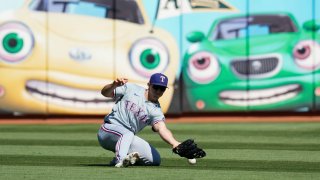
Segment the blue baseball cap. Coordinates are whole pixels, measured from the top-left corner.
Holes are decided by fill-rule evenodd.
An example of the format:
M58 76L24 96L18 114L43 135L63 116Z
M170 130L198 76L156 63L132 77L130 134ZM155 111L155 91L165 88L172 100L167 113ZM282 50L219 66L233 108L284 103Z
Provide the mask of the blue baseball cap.
M161 73L157 73L153 74L150 78L149 83L152 85L157 85L167 87L168 81L168 80L167 76Z

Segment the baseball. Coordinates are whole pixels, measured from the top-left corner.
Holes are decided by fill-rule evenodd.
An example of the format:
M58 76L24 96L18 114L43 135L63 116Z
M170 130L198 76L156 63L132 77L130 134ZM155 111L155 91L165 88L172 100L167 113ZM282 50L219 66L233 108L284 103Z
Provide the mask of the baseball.
M192 165L196 164L196 159L195 158L193 159L188 159L188 163Z

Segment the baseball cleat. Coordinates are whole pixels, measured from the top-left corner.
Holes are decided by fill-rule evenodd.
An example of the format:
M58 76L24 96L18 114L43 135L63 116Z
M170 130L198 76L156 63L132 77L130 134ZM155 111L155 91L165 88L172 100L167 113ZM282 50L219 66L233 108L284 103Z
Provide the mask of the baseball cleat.
M129 153L123 161L123 163L122 161L124 167L126 167L132 165L133 165L140 159L139 154L138 152L131 152L133 153Z
M114 166L118 168L124 167L123 164L123 162L121 161L119 162Z
M130 165L133 165L140 159L139 154L138 152L131 152L133 153L129 153L123 161L123 166L126 167Z
M139 154L138 152L131 152L133 153L129 153L126 157L126 158L116 164L115 167L119 167L117 168L123 167L127 167L131 165L133 165L140 159Z

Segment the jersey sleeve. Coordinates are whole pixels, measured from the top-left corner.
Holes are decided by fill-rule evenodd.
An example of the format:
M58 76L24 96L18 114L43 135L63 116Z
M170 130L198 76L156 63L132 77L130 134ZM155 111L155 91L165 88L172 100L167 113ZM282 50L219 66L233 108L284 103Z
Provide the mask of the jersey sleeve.
M152 112L150 116L151 122L150 120L150 125L152 126L156 124L161 121L165 121L165 117L160 107L156 107L158 108L155 108Z
M123 86L120 86L114 89L114 99L117 100L121 98L126 92L128 88L128 84L124 84Z

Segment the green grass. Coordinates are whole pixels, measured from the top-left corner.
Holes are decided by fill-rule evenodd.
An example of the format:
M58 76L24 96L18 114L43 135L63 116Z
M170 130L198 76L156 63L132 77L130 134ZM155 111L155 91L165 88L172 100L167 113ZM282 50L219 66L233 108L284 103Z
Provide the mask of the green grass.
M148 141L158 149L162 157L162 164L158 167L133 167L118 169L107 165L113 157L113 153L106 151L99 146L95 135L100 125L91 124L87 125L0 125L0 180L43 179L76 179L117 179L162 180L181 179L185 180L192 179L202 180L207 179L292 179L319 179L320 175L320 123L209 123L207 124L168 124L169 129L171 129L177 139L182 140L189 138L194 138L200 146L206 150L208 156L198 160L197 165L189 165L186 160L171 153L169 145L165 144L158 135L147 128L138 135Z

